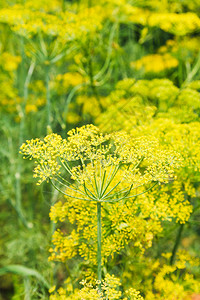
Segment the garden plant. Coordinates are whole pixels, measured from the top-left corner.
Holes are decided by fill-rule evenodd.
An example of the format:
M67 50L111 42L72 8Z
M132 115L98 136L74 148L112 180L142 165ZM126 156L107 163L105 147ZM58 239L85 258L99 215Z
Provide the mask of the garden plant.
M0 167L1 208L0 223L2 228L0 236L0 300L42 299L61 300L198 300L200 296L200 225L199 221L200 193L200 10L200 0L144 0L140 1L132 0L35 0L1 0L0 5Z

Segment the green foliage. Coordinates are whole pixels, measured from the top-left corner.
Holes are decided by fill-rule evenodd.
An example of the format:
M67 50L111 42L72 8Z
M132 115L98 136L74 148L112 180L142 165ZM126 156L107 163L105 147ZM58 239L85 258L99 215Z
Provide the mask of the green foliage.
M9 265L0 269L0 276L4 275L8 273L11 273L20 275L25 277L29 276L33 276L37 278L37 279L43 283L46 288L50 288L50 286L49 284L41 274L35 270L19 265Z

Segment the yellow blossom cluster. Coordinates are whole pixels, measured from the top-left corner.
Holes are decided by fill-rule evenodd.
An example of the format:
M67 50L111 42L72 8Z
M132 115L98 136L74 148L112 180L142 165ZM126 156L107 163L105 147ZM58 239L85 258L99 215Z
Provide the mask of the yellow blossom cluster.
M63 253L67 253L67 255L69 259L77 255L77 249L79 237L79 234L76 233L74 229L71 233L71 234L65 237L64 237L63 233L59 230L58 230L53 234L53 238L52 241L55 247L54 248L50 248L50 254L52 251L52 254L50 258L48 259L50 260L57 261L55 260L63 261L63 263L66 259L66 254L64 257ZM55 255L55 253L57 253L60 252L60 255Z
M92 119L96 120L100 117L102 112L102 108L106 110L112 103L110 97L101 97L98 99L95 97L88 96L82 93L76 97L76 102L70 103L68 109L69 107L69 113L68 113L66 118L68 123L71 124L75 124L82 120L91 122ZM80 111L80 114L77 113L77 106L78 108L79 113Z
M194 32L198 32L200 28L200 19L196 13L196 9L192 12L186 12L188 13L177 11L173 4L170 5L169 1L162 2L158 1L146 1L137 6L144 6L144 8L133 6L123 0L121 7L118 3L118 18L122 15L121 19L127 23L131 22L145 26L150 27L156 27L160 28L164 31L171 33L178 36L183 36Z
M117 300L121 299L126 300L143 300L143 297L139 294L141 293L133 288L131 288L125 291L124 295L122 298L122 293L120 289L121 284L119 279L114 276L115 275L110 275L107 273L104 280L102 282L102 292L99 292L97 287L98 281L95 286L85 281L80 282L80 284L84 286L80 290L76 289L72 294L68 295L67 289L66 285L66 289L62 288L59 288L57 292L53 294L51 294L55 291L55 287L51 288L50 291L51 295L50 296L50 300L101 300L99 299L106 300Z
M197 14L192 12L184 13L159 12L152 11L144 9L136 9L138 10L131 9L128 14L127 17L127 21L143 25L144 26L152 27L156 27L160 28L164 31L169 32L175 35L179 36L183 36L193 32L198 32L200 28L200 20Z
M200 20L198 16L194 13L185 13L181 14L167 13L154 13L149 17L148 21L148 25L152 27L156 26L159 27L165 31L178 35L182 36L192 32L198 31L200 28Z
M173 176L174 170L180 163L180 158L173 150L162 147L155 138L134 138L124 133L103 134L99 132L98 128L92 125L87 125L80 128L74 129L68 132L68 139L62 139L58 134L51 134L45 137L44 141L37 139L28 141L21 146L21 152L32 159L36 159L36 166L34 170L34 176L39 178L39 184L46 180L53 179L60 182L65 186L64 182L68 183L67 178L63 178L60 170L62 166L70 180L74 180L76 185L78 184L80 195L84 195L90 201L98 200L105 201L113 196L112 190L116 190L119 199L128 193L134 188L155 181L163 182L167 181ZM107 190L119 170L121 179L117 185ZM120 185L126 182L126 187L120 189ZM79 164L70 166L72 162L79 162ZM77 192L77 186L73 190Z
M137 82L134 78L129 78L118 82L114 91L107 97L110 105L94 120L103 131L113 131L121 129L121 124L129 132L137 127L136 131L139 130L141 135L142 130L145 130L146 125L150 133L151 131L150 126L157 123L158 127L163 126L163 121L160 119L171 119L178 123L186 123L198 121L198 118L200 110L200 96L198 91L199 87L198 81L192 82L184 87L178 88L168 79L138 80ZM152 117L154 117L154 121L152 123Z
M182 36L199 30L200 26L200 22L199 18L194 12L182 13L176 13L168 11L163 12L163 6L160 12L150 10L135 6L133 6L126 1L102 1L98 4L94 3L92 7L87 7L86 3L82 3L79 7L71 5L69 10L63 11L63 7L61 1L56 1L52 6L45 0L38 6L38 4L32 5L30 1L27 1L25 5L16 4L12 7L1 9L1 13L0 22L9 24L14 30L23 35L31 37L39 32L52 36L56 36L59 37L61 44L64 42L78 39L83 41L88 35L93 35L102 29L105 18L111 22L123 22L140 24L147 27L158 27L165 31L172 33L179 36Z
M26 114L33 113L37 112L40 108L44 106L46 102L46 99L42 97L35 98L34 95L29 95L28 99L26 103L25 110Z
M58 94L64 94L68 92L70 87L71 88L80 85L81 85L87 80L82 75L77 72L67 72L69 73L61 74L57 75L55 79L55 85L54 87Z
M47 0L43 0L32 2L31 0L27 0L25 4L26 7L32 10L39 11L37 10L42 11L53 13L62 11L62 4L63 6L62 0L57 0L51 1Z
M1 85L0 88L0 105L1 103L0 109L10 113L15 114L15 121L19 121L22 116L22 110L21 106L24 101L22 97L19 97L16 86L15 87L16 74L18 67L21 61L21 57L12 55L8 52L3 52L0 58L0 66L4 72L0 74ZM44 98L44 85L42 90L43 94L40 93L41 87L41 81L39 81L29 86L30 90L37 90L38 97L31 93L28 98L25 102L25 111L27 114L37 112L40 107L44 105L46 101Z
M167 53L163 55L159 54L152 54L144 56L140 59L131 63L131 66L137 70L144 69L144 72L147 73L158 73L169 69L176 68L178 65L178 60L174 57L168 53Z
M173 40L167 40L166 44L162 46L158 49L158 53L162 54L167 53L173 55L173 57L180 58L181 60L185 60L184 59L190 62L193 62L194 58L194 56L198 55L198 46L200 42L200 38L198 37L185 36L182 38L176 38Z
M97 98L96 100L96 97L90 97L83 95L81 95L77 97L76 101L79 106L82 107L83 114L86 116L91 117L91 116L95 118L99 116L101 114L101 110L100 105L105 108L106 107L110 104L106 97L101 97L98 102ZM95 106L95 110L94 108Z
M190 11L197 12L199 9L199 4L198 0L195 0L191 2L189 2L186 0L177 1L177 0L164 1L154 0L145 0L140 3L140 7L147 8L152 11L161 12L171 12L182 13L186 11L186 9Z
M134 201L130 199L125 202L109 203L104 203L102 214L103 221L102 226L102 233L103 237L102 246L102 257L105 263L110 256L114 257L114 253L120 253L120 251L130 243L143 253L145 249L151 247L154 236L162 231L161 221L171 221L175 218L176 222L185 223L188 219L192 211L192 207L189 202L185 199L182 189L182 184L179 182L174 182L169 188L164 185L147 193L142 193L143 189L138 189L139 194ZM97 246L96 241L97 237L96 220L96 207L94 203L87 203L76 200L71 200L63 203L60 201L51 207L50 216L51 220L57 223L58 221L63 222L67 219L72 224L76 225L76 231L73 230L71 234L65 236L58 230L54 233L53 240L55 248L51 248L51 253L50 260L64 261L78 255L82 256L87 260L91 261L94 266L96 263L96 256Z
M149 27L156 27L160 28L165 31L173 34L179 36L183 36L194 32L198 32L200 28L200 20L195 10L192 12L186 12L188 13L178 11L173 5L167 5L165 8L165 2L161 4L160 1L143 1L137 8L137 2L135 5L131 5L128 1L108 1L102 0L103 4L107 6L107 10L111 12L110 15L111 20L116 20L127 23L133 23L138 24Z
M199 176L198 173L200 169L200 156L198 151L200 144L200 126L199 122L193 122L186 124L176 124L173 120L167 119L162 119L158 118L157 120L155 119L150 125L142 126L138 128L139 132L143 131L143 133L148 135L150 131L155 134L161 142L172 145L174 149L180 153L183 158L183 166L187 169L180 169L180 172L184 174L185 178L192 180L195 178L192 176ZM135 135L136 133L135 129L134 131Z
M136 201L136 205L141 205L141 214L144 219L150 217L154 220L165 220L172 221L172 218L176 219L176 222L185 223L189 218L192 211L192 207L188 200L185 199L185 195L182 189L182 182L176 181L171 184L172 185L166 186L162 186L159 190L153 190L147 194L141 195ZM159 197L159 200L156 199Z
M0 110L3 111L1 110L11 113L16 113L17 110L19 105L21 102L21 98L17 95L17 91L15 87L14 86L14 82L12 78L10 78L5 74L1 74L0 77L1 82L0 89Z
M28 98L25 102L25 113L27 114L31 113L35 113L39 111L46 103L45 87L43 81L39 80L34 80L29 86L29 93Z
M104 18L104 15L100 6L93 7L89 8L85 8L77 13L72 12L68 11L57 14L49 13L45 11L34 10L34 7L30 7L30 3L27 3L27 6L17 4L11 7L1 9L0 14L0 22L8 24L14 31L25 36L30 37L40 32L50 36L56 36L60 38L61 43L69 41L78 39L79 40L84 38L89 34L93 34L98 31L102 29L102 22Z
M11 73L12 74L11 72L16 70L18 66L21 61L21 57L19 56L15 56L8 52L3 52L0 57L0 64L2 68L6 71Z
M161 226L158 220L152 220L146 221L143 216L137 216L138 207L130 201L126 205L117 203L111 205L104 204L102 211L102 215L103 221L102 226L102 234L103 238L102 245L102 259L105 263L111 255L113 258L115 253L119 253L126 245L132 241L135 247L143 252L145 248L150 248L154 235L161 231ZM96 209L95 205L82 203L74 200L69 205L68 201L64 203L59 202L52 207L50 216L53 221L60 219L64 220L68 219L73 224L77 226L76 233L72 232L73 233L65 237L59 230L55 232L53 238L54 250L52 247L51 252L50 260L64 261L78 255L82 256L85 260L89 260L93 265L96 265L97 242L96 244L97 235L96 214ZM117 215L119 219L115 220ZM109 210L113 211L108 214Z
M56 159L59 157L59 145L61 141L62 140L60 136L56 134L52 134L46 137L45 136L44 141L42 141L38 139L27 141L27 144L23 144L21 147L22 154L23 153L28 156L31 161L32 158L36 159L37 164L34 170L34 177L38 177L40 178L39 183L43 182L42 181L51 179L57 174L59 174L59 170L61 166L58 163Z
M15 73L21 61L21 57L19 56L12 55L11 53L7 52L2 52L0 56L0 67L3 71L0 75L0 79L1 83L0 88L0 108L1 112L2 110L6 112L13 113L19 112L19 105L21 101L21 99L18 94L17 91L15 84L16 75Z
M199 264L199 257L192 255L188 251L184 250L178 250L176 254L176 260L172 266L169 262L172 254L170 253L161 253L159 257L155 258L144 256L132 261L132 263L128 262L125 271L122 275L122 281L126 288L135 284L134 275L135 277L137 273L137 279L139 283L141 293L144 293L145 297L145 300L167 300L165 299L175 300L192 299L192 295L199 294L200 290L199 283L199 277L192 274L194 270L198 268ZM130 246L129 251L130 251L129 255L135 255ZM127 282L129 282L127 287Z
M93 117L94 122L105 132L120 130L122 123L125 130L129 131L136 126L145 124L151 122L152 118L156 113L165 112L165 117L169 117L168 108L171 108L170 112L174 118L182 121L196 118L198 117L199 95L192 86L188 86L188 93L185 88L179 89L173 84L173 82L167 79L139 80L137 81L133 78L126 78L123 80L118 82L115 88L108 96L100 98L99 102L94 97L78 96L76 102L69 107L69 114L73 114L72 122L79 117L75 118L75 110L78 104L83 111L83 118L90 121ZM189 102L192 97L196 104L192 108ZM101 107L103 107L103 112L101 112Z
M172 300L180 300L184 299L188 296L190 296L194 293L199 293L200 289L199 284L192 274L186 272L185 269L188 262L192 266L199 266L199 259L191 256L188 252L184 251L179 251L177 254L177 260L174 265L170 265L166 264L158 268L155 276L154 287L154 293L148 291L145 299L150 300L156 300L158 299L163 300L167 299ZM182 278L181 283L178 275L182 270L183 274ZM163 254L164 257L169 258L172 253Z
M193 89L199 91L200 89L200 80L197 80L193 81L189 83L187 83L187 87L191 89Z

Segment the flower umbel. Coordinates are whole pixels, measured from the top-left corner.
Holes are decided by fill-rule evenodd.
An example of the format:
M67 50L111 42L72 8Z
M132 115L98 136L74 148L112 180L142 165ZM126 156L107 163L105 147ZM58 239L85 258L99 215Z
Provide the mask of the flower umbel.
M153 185L159 182L167 182L173 177L174 169L180 165L181 161L180 156L171 149L163 148L154 137L135 138L123 132L118 132L104 135L100 133L98 128L92 125L86 125L69 131L67 140L56 134L51 134L46 136L43 141L38 139L27 141L21 147L21 153L30 159L35 159L34 177L39 178L38 184L50 180L54 187L68 197L88 201L114 202L124 199L135 197L138 193L138 188L144 186L147 188L143 192L148 190Z

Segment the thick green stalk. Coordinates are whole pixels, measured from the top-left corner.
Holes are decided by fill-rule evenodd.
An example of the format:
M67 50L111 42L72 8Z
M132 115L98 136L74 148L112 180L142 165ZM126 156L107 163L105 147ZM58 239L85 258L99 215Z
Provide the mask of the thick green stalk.
M178 249L180 242L184 226L184 224L181 224L179 228L175 243L173 248L172 253L170 260L170 264L173 265L175 259L176 253Z
M101 202L97 202L97 275L99 283L98 288L100 293L101 291Z

